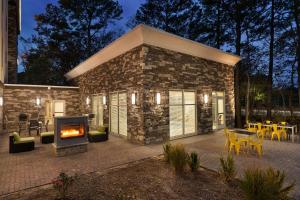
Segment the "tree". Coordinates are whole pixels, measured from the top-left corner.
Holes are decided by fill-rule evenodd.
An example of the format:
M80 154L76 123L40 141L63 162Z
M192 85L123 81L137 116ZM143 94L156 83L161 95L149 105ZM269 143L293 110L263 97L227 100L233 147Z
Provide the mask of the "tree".
M39 75L39 70L37 60L41 63L47 63L48 67L50 67L49 72L53 78L49 79L45 77L44 83L61 84L67 84L64 75L66 73L81 62L111 42L120 34L120 30L112 30L110 25L113 25L115 21L119 20L122 12L122 8L117 1L109 0L59 0L58 5L48 4L46 7L46 12L35 17L37 24L36 30L37 34L32 36L31 40L34 45L29 51L25 53L24 60L25 69L24 73L29 77ZM51 57L51 61L43 60ZM30 59L35 57L39 59Z
M195 4L194 4L192 0L163 0L165 1L157 0L146 0L146 2L140 6L135 15L128 24L131 28L141 23L158 28L166 31L172 33L182 36L186 37L187 29L189 20L188 20L191 16L190 12Z

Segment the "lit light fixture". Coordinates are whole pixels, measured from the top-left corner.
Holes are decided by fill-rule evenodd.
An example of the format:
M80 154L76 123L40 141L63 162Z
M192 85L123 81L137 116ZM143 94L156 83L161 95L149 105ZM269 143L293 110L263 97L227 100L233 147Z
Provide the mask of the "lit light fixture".
M0 100L0 106L3 106L3 97L1 95Z
M103 105L106 105L106 96L103 96Z
M156 94L156 104L159 105L161 104L161 95L158 91Z
M132 105L135 105L136 103L136 95L137 97L136 93L132 93L131 97Z
M38 97L36 99L36 106L40 106L41 104L41 99L42 98Z
M204 94L204 103L207 104L208 102L208 95L206 94Z
M90 97L88 95L86 98L86 105L89 106L90 104Z

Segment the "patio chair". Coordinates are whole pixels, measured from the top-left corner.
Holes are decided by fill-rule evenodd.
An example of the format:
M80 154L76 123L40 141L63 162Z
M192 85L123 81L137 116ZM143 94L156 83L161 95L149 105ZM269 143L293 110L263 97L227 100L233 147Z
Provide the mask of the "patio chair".
M108 127L106 126L101 126L98 130L90 131L88 133L88 141L91 142L98 142L107 141L109 136L109 135Z
M247 131L256 133L257 132L257 128L255 126L251 126L248 122L247 125L247 129L246 127Z
M261 137L256 140L251 139L249 142L250 145L253 149L254 147L259 157L261 157L263 152L262 144L263 142L263 138Z
M262 123L258 123L257 126L258 127L257 132L257 137L262 137L264 140L265 134L266 136L267 129L262 127Z
M273 130L271 138L272 141L274 138L274 136L276 136L279 142L280 140L280 136L281 138L280 131L278 129L278 125L277 124L273 124L272 126Z
M233 148L234 148L236 154L239 155L241 144L242 142L239 140L238 139L236 133L229 133L229 151L230 153Z
M48 132L44 132L40 133L40 141L42 144L46 144L53 143L54 141L54 131L46 131Z
M31 135L31 131L34 130L38 133L37 134L38 136L40 132L40 128L41 128L39 123L38 120L30 120L29 123L28 131L29 129L29 135Z
M20 137L18 133L16 132L15 132L9 136L9 153L16 153L28 151L34 150L35 143L34 142L34 137Z
M18 117L19 122L18 120L18 122L19 133L20 135L22 130L26 130L27 129L28 117L25 113L20 113Z

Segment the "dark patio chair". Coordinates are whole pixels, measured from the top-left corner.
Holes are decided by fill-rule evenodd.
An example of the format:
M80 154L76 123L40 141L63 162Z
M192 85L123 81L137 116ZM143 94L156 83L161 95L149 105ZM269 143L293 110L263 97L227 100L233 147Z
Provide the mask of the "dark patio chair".
M29 131L29 135L31 135L31 131L34 130L38 133L36 134L39 135L40 131L41 128L38 120L29 120L29 125L28 129Z
M88 141L91 142L98 142L107 141L109 136L109 134L108 127L106 126L102 126L104 127L100 127L99 130L88 131Z
M9 153L16 153L28 151L34 150L35 143L34 142L34 137L25 137L21 138L17 132L15 132L9 136Z
M18 124L19 129L19 133L20 135L22 130L26 130L27 129L28 117L25 113L20 113L18 119L19 119Z

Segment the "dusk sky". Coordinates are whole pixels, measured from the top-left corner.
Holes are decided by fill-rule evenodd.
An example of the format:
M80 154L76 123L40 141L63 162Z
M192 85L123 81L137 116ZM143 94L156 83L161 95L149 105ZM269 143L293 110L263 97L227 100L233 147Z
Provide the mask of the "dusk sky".
M30 37L31 35L35 33L34 29L36 25L34 18L35 15L45 12L45 8L48 3L56 4L58 0L23 0L22 3L22 27L20 36L26 38ZM134 15L141 3L145 2L145 0L118 0L121 5L123 9L123 13L122 15L123 19L118 23L118 26L121 26L126 32L127 30L126 24L129 18ZM19 46L19 55L23 50L22 43L20 43ZM21 71L22 69L21 65L18 70Z
M48 3L56 4L58 0L23 0L22 3L22 27L21 36L28 38L30 35L34 33L34 28L36 24L35 25L34 15L39 14L44 12L45 8ZM123 18L120 23L123 27L124 28L126 28L125 25L129 17L133 16L140 5L142 3L146 1L144 0L119 0L119 2L122 6L123 10Z

